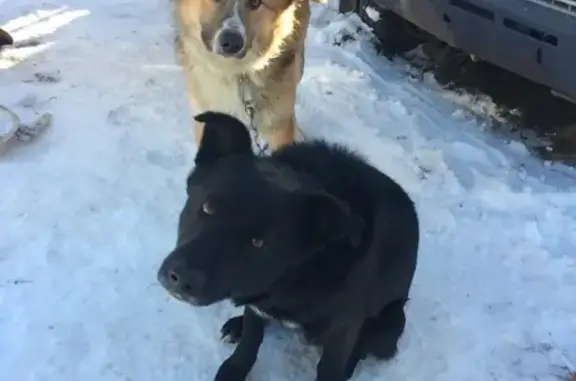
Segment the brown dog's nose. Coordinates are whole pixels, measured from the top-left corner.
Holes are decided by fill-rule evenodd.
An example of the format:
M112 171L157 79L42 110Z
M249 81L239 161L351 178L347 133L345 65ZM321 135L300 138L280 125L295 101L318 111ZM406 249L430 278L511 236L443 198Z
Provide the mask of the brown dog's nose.
M232 56L236 55L243 49L244 45L244 38L240 32L234 29L227 29L222 31L219 37L219 44L223 53L227 56Z

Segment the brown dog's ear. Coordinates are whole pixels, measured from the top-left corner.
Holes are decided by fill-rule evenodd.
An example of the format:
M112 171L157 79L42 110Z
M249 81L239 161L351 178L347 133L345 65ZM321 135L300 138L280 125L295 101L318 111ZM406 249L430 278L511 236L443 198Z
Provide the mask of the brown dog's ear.
M295 196L297 199L297 204L302 222L301 225L305 230L304 234L308 242L313 246L321 246L340 239L347 238L353 246L358 246L360 243L364 226L363 220L359 217L345 204L329 194L322 192L297 192Z
M251 137L246 126L238 119L229 114L211 111L202 113L196 116L195 120L204 124L204 131L195 160L196 164L201 164L213 162L223 157L234 155L253 155Z

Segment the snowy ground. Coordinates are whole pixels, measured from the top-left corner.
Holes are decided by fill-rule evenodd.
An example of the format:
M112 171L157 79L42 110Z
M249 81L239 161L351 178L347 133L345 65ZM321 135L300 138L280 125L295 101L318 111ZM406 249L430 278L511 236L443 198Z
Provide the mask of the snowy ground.
M218 328L233 311L226 305L197 310L168 298L155 280L157 268L175 240L176 218L184 197L184 180L195 152L182 80L174 61L168 2L164 0L16 0L0 0L0 24L28 47L5 51L0 62L0 102L14 109L28 122L36 113L53 112L54 125L34 143L14 148L0 159L0 377L5 380L90 381L210 381L219 365L232 349L219 341ZM419 381L558 380L576 363L576 182L574 172L561 166L545 165L532 158L520 144L506 144L490 136L434 88L405 77L400 63L393 64L374 55L366 37L341 47L331 44L344 28L355 32L358 19L340 16L332 9L316 5L308 45L306 73L299 94L298 115L305 133L343 142L357 148L409 190L421 214L423 235L421 254L408 314L409 322L396 359L389 363L364 362L357 370L355 380ZM266 338L251 380L313 380L317 354L301 345L294 335L274 329Z

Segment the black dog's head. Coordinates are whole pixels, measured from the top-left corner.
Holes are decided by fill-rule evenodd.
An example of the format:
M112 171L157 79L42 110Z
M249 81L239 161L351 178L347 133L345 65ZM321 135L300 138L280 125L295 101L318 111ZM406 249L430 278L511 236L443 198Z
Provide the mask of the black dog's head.
M195 119L205 124L204 134L195 160L196 165L187 182L188 199L180 216L177 246L164 261L159 270L158 277L163 286L175 297L195 305L207 305L229 298L237 301L260 297L289 269L305 261L317 250L331 241L345 237L351 232L352 219L346 206L333 197L304 184L293 171L276 163L274 159L254 156L250 136L246 127L238 120L226 114L209 112L198 115Z

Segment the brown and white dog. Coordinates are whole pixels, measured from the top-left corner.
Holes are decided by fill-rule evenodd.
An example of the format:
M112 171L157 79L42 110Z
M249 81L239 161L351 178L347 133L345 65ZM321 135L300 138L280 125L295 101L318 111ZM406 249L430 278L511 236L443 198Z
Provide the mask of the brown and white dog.
M304 62L304 47L310 16L310 0L173 0L177 35L176 42L178 61L184 72L189 100L193 113L197 115L207 111L218 111L232 114L250 127L251 119L246 109L247 102L253 102L255 111L253 120L258 132L268 142L270 150L274 150L302 137L295 118L295 101L297 87L302 77ZM195 142L200 143L203 132L203 124L195 121ZM312 0L323 4L326 0Z

